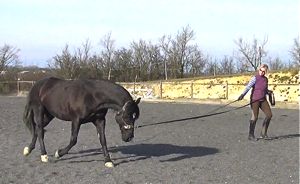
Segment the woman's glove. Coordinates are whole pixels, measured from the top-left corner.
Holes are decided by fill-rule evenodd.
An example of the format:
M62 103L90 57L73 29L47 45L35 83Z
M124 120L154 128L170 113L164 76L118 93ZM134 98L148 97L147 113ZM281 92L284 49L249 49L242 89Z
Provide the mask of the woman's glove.
M267 94L268 92L268 95L270 95L274 92L272 90L268 90Z
M242 100L244 97L244 95L242 93L238 98L238 100Z

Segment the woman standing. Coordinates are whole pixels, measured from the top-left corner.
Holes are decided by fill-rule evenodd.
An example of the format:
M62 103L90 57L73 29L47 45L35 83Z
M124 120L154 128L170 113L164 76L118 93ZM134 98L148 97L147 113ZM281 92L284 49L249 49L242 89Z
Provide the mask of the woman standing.
M258 118L259 110L259 108L264 112L265 116L261 132L261 138L267 138L267 132L270 122L272 115L271 109L267 100L266 99L266 95L272 93L272 91L268 90L268 80L266 76L264 75L267 73L268 69L268 65L264 64L262 64L259 68L258 73L254 76L251 79L245 89L243 93L239 96L238 100L242 100L249 90L252 88L250 99L251 106L252 112L252 116L250 122L248 139L251 140L255 140L255 136L254 135L256 122Z

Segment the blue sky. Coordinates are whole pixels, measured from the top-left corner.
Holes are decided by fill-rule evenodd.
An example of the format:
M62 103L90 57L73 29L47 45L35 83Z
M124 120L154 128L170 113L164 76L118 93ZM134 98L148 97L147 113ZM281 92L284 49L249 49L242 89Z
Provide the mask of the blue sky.
M33 65L46 66L47 60L59 53L67 43L72 48L78 48L85 40L89 39L96 50L100 48L100 40L109 32L116 43L117 48L122 46L127 47L130 42L137 41L141 39L155 43L164 35L174 35L188 24L195 33L195 41L206 54L219 57L226 55L231 56L236 47L234 41L241 37L250 42L255 38L262 40L268 37L266 48L269 52L269 56L289 59L289 51L293 44L293 40L299 36L299 14L300 4L298 0L108 0L9 0L0 0L0 20L1 24L0 35L0 46L6 43L21 49L20 54L20 60L25 65Z

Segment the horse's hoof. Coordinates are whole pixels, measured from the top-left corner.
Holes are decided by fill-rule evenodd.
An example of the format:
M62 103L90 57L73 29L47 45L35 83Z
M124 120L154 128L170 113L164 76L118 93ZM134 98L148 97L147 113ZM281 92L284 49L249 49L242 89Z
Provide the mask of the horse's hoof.
M262 135L258 138L263 139L268 139L268 135Z
M258 140L254 137L256 136L250 135L248 137L249 142L250 141L255 141Z
M113 168L114 166L115 165L111 162L107 162L106 161L105 166L109 168Z
M46 155L41 155L41 160L43 163L47 163L48 161L48 156Z
M23 151L23 155L26 156L28 156L30 153L29 147L25 147Z
M55 153L55 158L60 158L60 155L58 153L58 149Z

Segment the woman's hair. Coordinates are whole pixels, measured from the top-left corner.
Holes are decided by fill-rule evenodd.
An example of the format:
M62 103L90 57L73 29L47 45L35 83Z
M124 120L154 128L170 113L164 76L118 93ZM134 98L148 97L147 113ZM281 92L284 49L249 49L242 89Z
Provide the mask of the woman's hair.
M265 68L267 71L269 68L267 64L266 64L261 64L260 68Z

